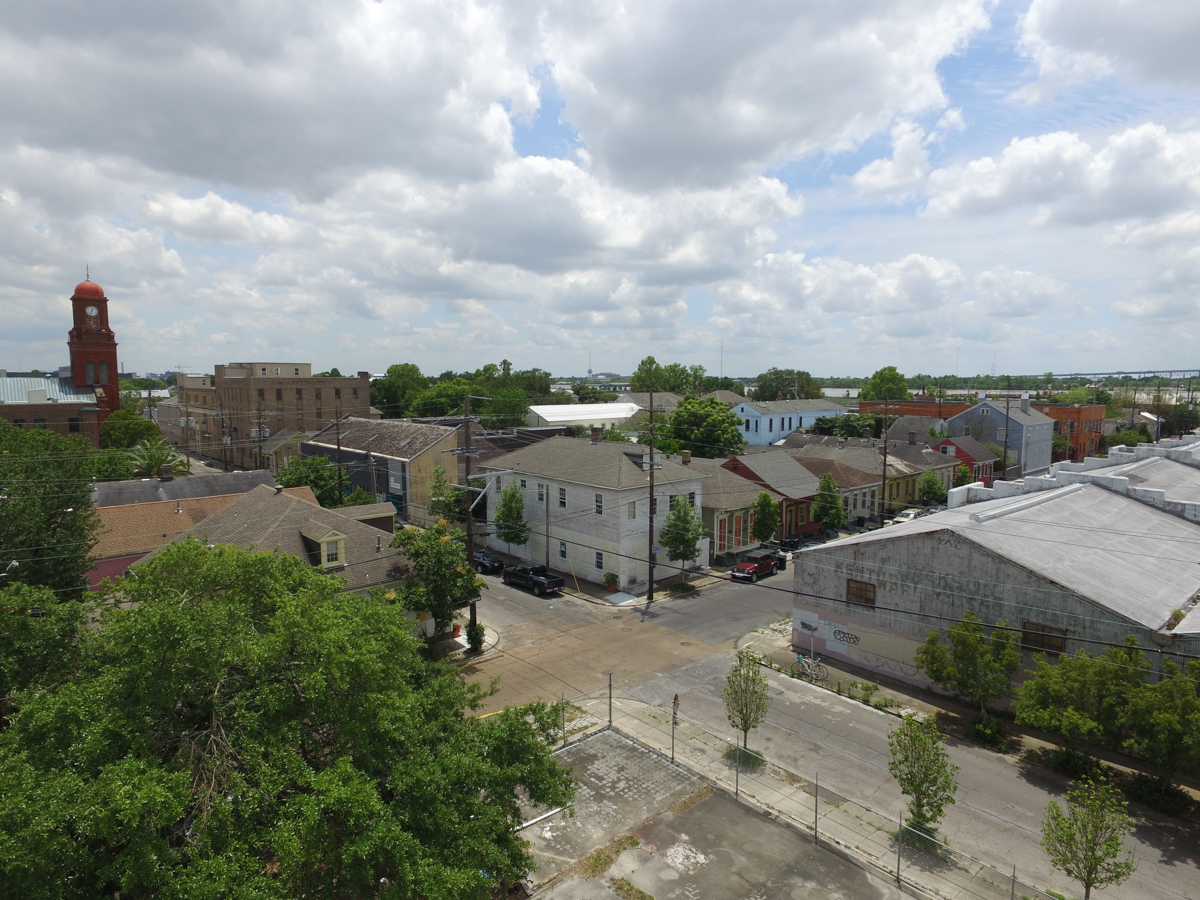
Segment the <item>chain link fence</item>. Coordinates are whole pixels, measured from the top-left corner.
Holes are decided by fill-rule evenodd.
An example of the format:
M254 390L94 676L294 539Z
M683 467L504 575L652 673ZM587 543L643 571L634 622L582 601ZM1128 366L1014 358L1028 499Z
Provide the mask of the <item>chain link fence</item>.
M968 855L867 806L821 786L818 773L811 780L689 720L610 684L575 696L559 698L561 728L556 737L563 745L609 727L742 797L811 834L814 841L834 844L862 856L901 884L908 883L948 900L1054 900L1053 896L1021 881L1014 865L1009 872Z

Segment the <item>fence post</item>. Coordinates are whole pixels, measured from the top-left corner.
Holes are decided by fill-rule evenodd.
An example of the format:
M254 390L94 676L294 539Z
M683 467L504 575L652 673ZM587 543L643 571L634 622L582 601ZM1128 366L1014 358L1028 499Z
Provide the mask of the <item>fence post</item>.
M560 704L562 728L562 744L564 747L567 741L567 736L565 722L565 693L560 695L561 697Z
M901 856L903 836L903 814L901 813L899 819L899 829L897 835L896 877L898 886L901 884Z
M818 843L819 808L819 772L815 777L814 802L814 844Z
M675 759L675 732L678 719L678 711L680 703L678 694L675 694L672 705L672 723L671 746L671 759L673 763Z
M609 669L608 676L608 725L611 730L612 726L613 720L612 699L613 697L612 684L612 671Z
M735 742L735 757L736 761L735 772L735 800L740 799L740 759L741 747Z
M1014 862L1013 868L1012 883L1010 895L1010 900L1015 900L1016 874L1016 865Z

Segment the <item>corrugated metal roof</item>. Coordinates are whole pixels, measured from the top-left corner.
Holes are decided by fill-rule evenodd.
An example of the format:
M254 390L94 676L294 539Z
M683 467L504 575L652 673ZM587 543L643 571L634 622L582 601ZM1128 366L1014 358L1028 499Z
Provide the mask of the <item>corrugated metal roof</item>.
M29 391L45 390L48 402L62 402L96 404L95 391L90 387L78 389L70 378L0 377L0 403L27 403Z
M592 419L612 421L630 418L641 410L635 403L615 402L609 403L540 405L530 407L530 411L536 414L547 422L566 422L584 419Z
M1187 607L1200 588L1200 565L1196 562L1200 543L1199 525L1095 485L1082 484L1026 495L972 504L837 541L804 553L833 552L949 532L985 548L1132 621L1152 629L1162 628L1173 610ZM1174 632L1200 631L1200 616L1192 612ZM893 565L902 565L902 556L893 556Z

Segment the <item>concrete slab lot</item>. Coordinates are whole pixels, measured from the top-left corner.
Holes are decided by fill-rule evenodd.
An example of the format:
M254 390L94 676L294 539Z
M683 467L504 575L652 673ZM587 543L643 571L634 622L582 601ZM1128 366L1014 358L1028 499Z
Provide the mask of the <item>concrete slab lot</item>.
M531 828L529 835L539 867L534 879L538 897L553 900L615 899L614 884L620 878L657 900L809 900L890 900L901 896L894 885L833 850L814 845L810 836L768 817L723 792L709 792L701 780L663 758L611 732L603 732L566 750L559 758L573 767L579 786L574 819L554 819ZM618 854L605 873L587 878L572 863L630 833L639 844Z

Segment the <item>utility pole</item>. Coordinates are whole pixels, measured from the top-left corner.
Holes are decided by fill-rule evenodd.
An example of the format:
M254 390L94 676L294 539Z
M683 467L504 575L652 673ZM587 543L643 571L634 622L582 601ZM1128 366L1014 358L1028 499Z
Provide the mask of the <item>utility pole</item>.
M881 486L880 509L880 525L883 525L886 514L888 447L888 422L889 398L885 395L885 409L882 432L883 442L883 473Z
M1007 456L1007 452L1009 444L1010 420L1011 386L1011 375L1007 380L1005 411L1005 436L1003 448L1002 467L1004 473L1003 480L1007 481L1008 461Z
M256 469L263 469L263 455L262 451L263 433L263 424L262 403L261 399L258 403L255 423L257 436L257 443L256 456L257 454Z
M462 424L463 432L464 479L463 483L468 489L465 493L466 505L465 519L466 537L466 553L469 566L474 563L473 504L473 499L469 490L470 485L472 454L471 444L472 440L470 410L470 394L464 395L463 408L464 420ZM473 628L478 624L477 609L477 600L471 599L470 606L469 627Z
M649 579L647 599L647 609L653 603L654 594L655 546L654 542L655 496L654 492L655 486L654 472L655 468L654 449L654 389L649 390L649 496L648 517L648 569Z

